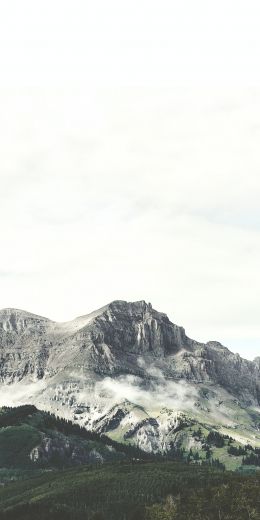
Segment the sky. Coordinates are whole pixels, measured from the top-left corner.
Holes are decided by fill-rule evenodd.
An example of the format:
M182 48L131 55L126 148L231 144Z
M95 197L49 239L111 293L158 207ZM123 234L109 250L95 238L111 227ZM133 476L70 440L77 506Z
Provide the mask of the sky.
M63 321L85 314L116 299L149 301L158 310L166 312L173 322L184 326L189 336L202 341L216 339L250 360L260 354L260 79L260 62L259 2L249 0L209 2L205 0L161 1L58 1L11 0L0 4L0 307L20 308Z

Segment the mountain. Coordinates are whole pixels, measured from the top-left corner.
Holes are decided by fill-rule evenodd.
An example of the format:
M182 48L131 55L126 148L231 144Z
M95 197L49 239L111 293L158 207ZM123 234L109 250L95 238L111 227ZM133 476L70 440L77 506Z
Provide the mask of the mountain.
M210 456L218 458L232 467L242 464L242 456L235 457L227 453L229 436L233 438L236 447L247 443L255 447L260 446L260 360L248 361L233 353L217 342L200 343L187 337L184 329L172 323L165 314L157 311L144 301L130 303L123 301L115 301L99 310L66 323L57 323L45 318L21 310L5 309L0 312L0 405L12 405L33 404L39 408L71 420L89 430L105 434L117 441L135 444L144 451L168 453L175 449L202 453L204 457ZM212 429L224 438L224 450L208 440Z

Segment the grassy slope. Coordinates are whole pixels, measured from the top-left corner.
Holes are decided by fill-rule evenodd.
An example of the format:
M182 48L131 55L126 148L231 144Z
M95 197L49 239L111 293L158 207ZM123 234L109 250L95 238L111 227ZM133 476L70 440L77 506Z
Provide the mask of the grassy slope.
M223 428L219 428L217 424L213 427L211 425L193 421L193 424L184 427L174 435L175 442L179 449L184 449L184 456L187 456L191 448L194 453L198 452L201 460L206 460L206 451L202 448L203 444L207 443L207 435L213 430L218 431L223 435L227 435L231 436L234 435L234 431ZM231 456L228 452L228 440L225 439L223 447L219 448L215 447L214 445L210 446L211 450L211 455L210 459L219 459L220 462L224 464L227 470L231 470L233 471L241 468L243 456ZM118 428L109 433L109 437L118 442L124 442L124 436L125 430ZM244 446L244 443L237 441L233 437L232 446L239 448L239 446ZM200 438L194 437L193 434L200 428L203 436ZM128 442L133 444L135 442L131 438Z
M249 506L260 514L259 501L260 474L248 477L233 473L221 472L204 467L192 466L174 462L168 463L150 462L152 463L127 464L121 463L96 467L90 465L42 475L33 479L13 483L0 490L0 518L25 520L33 518L40 518L86 519L93 518L93 513L99 511L106 520L137 519L136 507L159 503L169 495L177 497L180 513L178 518L185 518L182 514L190 518L196 509L201 510L204 515L206 511L209 516L197 516L193 518L202 518L215 519L219 507L236 508L243 513L243 508L248 511ZM222 518L241 519L249 517L236 515ZM237 504L237 496L243 497L243 504Z

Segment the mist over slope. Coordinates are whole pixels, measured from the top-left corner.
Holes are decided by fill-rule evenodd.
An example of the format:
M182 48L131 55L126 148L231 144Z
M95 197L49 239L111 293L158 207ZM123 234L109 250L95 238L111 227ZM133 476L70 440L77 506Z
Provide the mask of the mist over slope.
M0 311L0 405L34 404L40 408L70 419L87 428L110 436L114 439L135 444L147 451L166 452L175 447L202 449L203 442L192 435L197 425L201 426L206 437L212 428L245 444L260 445L260 360L248 361L233 353L217 342L200 343L187 337L183 328L172 323L164 313L157 312L150 304L143 301L131 303L123 301L115 301L110 304L90 314L65 323L59 323L20 310L6 309Z

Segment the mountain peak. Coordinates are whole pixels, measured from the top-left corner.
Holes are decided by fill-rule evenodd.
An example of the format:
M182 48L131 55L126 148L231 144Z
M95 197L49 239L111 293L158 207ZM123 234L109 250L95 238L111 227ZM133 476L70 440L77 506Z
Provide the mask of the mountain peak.
M0 309L0 317L2 318L6 316L7 317L13 316L20 317L27 317L31 318L44 320L49 321L49 319L45 317L26 311L22 309L12 308L2 308L4 309Z
M51 322L49 319L33 314L23 310L11 308L6 308L1 310L0 311L0 341L1 339L1 330L7 333L19 334L27 329L32 327L39 331L42 327Z
M113 300L108 306L108 307L117 308L127 309L131 308L142 309L152 309L152 307L151 303L148 303L144 300L130 302L123 300Z
M127 315L132 316L142 317L146 316L158 320L162 320L165 322L171 323L167 315L167 314L158 311L154 309L151 303L144 300L130 302L122 300L115 300L108 304L107 308L117 315L118 313Z

